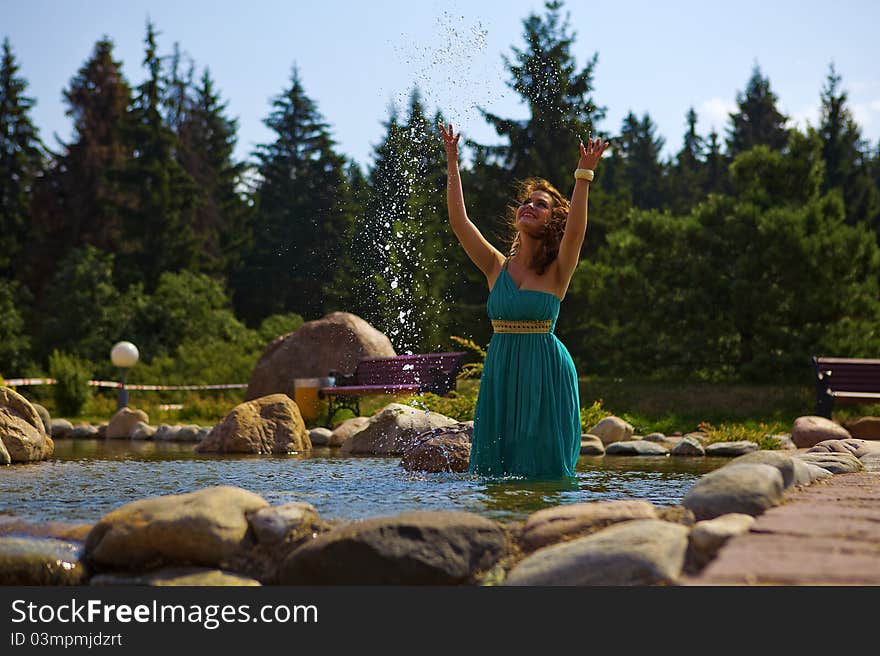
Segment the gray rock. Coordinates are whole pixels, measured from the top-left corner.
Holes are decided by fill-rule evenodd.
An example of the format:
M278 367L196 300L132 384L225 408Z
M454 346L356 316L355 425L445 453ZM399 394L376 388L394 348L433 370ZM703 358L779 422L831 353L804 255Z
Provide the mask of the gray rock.
M697 520L712 519L721 515L731 513L742 513L754 516L759 515L769 508L781 503L783 495L783 480L782 475L777 468L764 464L744 464L732 466L726 466L705 475L685 494L682 504L693 512Z
M135 586L179 586L194 587L217 586L261 586L260 581L231 572L216 569L189 567L178 567L176 568L166 568L138 574L98 574L89 580L90 586L112 586L116 585Z
M501 525L473 513L453 511L415 512L348 523L322 534L293 551L283 562L278 573L278 582L283 585L425 585L454 585L472 582L480 573L489 571L507 549L507 537Z
M313 446L329 446L331 438L333 434L330 429L323 427L317 427L309 431L310 438Z
M582 434L581 439L580 455L600 456L605 454L605 448L600 438L590 434Z
M140 441L151 439L155 436L157 429L143 422L137 422L132 428L129 436L131 440Z
M737 457L758 450L757 443L750 441L736 441L732 442L717 442L710 444L705 447L706 456Z
M160 424L156 429L152 436L154 441L175 441L177 433L180 427L175 425Z
M138 422L149 423L149 419L147 413L142 410L134 409L123 407L112 417L106 430L106 439L128 439L132 429Z
M606 446L614 442L629 440L632 437L634 429L630 424L619 418L614 416L610 416L601 420L587 432L598 437Z
M248 515L269 505L263 498L245 490L228 486L219 486L199 490L186 494L147 498L124 505L106 515L93 527L86 540L87 560L100 569L136 568L161 564L182 564L221 567L250 546Z
M421 471L434 473L445 472L457 472L462 473L468 471L473 427L472 424L460 423L437 428L420 434L415 437L412 445L407 447L401 459L401 466L408 471Z
M734 466L742 464L764 464L772 466L778 469L782 475L784 488L786 489L796 484L795 467L796 460L792 456L775 451L762 450L749 453L735 458L727 466Z
M341 447L346 441L346 440L365 428L369 424L370 418L366 417L355 417L342 422L334 428L329 444L332 447Z
M48 433L54 439L65 439L70 437L74 427L71 422L65 419L56 418L50 420L50 427Z
M847 453L828 453L801 453L795 456L805 462L816 465L828 471L833 474L861 472L864 468L859 459L852 455Z
M616 442L606 445L605 455L653 456L664 456L669 454L669 450L665 447L656 443L643 440L629 440L631 441Z
M44 429L47 435L54 437L51 431L51 423L52 419L49 412L45 407L40 404L32 403L33 406L42 421Z
M865 455L869 453L880 453L880 442L857 439L845 439L841 440L828 440L820 442L807 450L807 453L822 453L822 452L850 454L860 459Z
M697 457L705 455L705 450L701 443L696 439L690 436L685 436L671 449L671 454L675 456L686 456Z
M654 432L648 434L641 438L642 439L648 441L662 444L670 440L661 432Z
M697 522L693 527L690 534L690 545L696 564L701 568L714 558L718 550L732 537L747 533L755 521L754 517L744 514L732 513L717 517L714 519Z
M83 439L96 439L98 436L98 428L89 424L74 426L70 432L69 437L74 440Z
M840 425L826 418L818 416L804 416L796 418L791 433L792 440L798 448L809 448L820 442L827 440L846 439L851 438L850 433Z
M834 475L828 470L811 463L804 462L798 459L807 470L811 483L831 477Z
M56 585L81 585L87 576L86 568L80 560L82 545L77 543L49 538L0 537L0 585L29 586Z
M304 502L292 502L279 506L273 506L261 509L252 514L250 518L250 524L258 543L273 545L283 542L285 538L303 529L311 530L311 526L318 518L318 512L312 505Z
M865 471L874 472L880 471L880 453L868 453L860 458Z
M175 437L175 441L182 442L196 442L200 441L201 427L197 425L184 425L179 428Z
M373 416L365 427L347 439L341 448L341 452L350 454L401 455L414 444L418 435L436 428L458 424L455 420L447 416L398 403L390 403Z
M505 585L527 586L544 585L569 586L604 585L646 585L675 584L681 573L687 548L689 528L680 525L653 519L630 521L615 525L586 537L540 549L517 564L504 581Z
M790 434L781 434L777 435L769 435L765 436L767 440L771 441L778 450L796 450L797 448L792 439Z

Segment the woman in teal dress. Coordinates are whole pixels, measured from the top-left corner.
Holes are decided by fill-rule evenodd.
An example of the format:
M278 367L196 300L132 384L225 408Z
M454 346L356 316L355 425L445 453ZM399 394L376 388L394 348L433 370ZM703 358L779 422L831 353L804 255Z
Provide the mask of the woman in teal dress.
M577 264L587 225L588 190L596 165L609 144L598 139L582 144L570 203L548 181L536 178L524 181L515 204L511 208L511 221L516 232L509 254L505 256L485 239L467 216L458 165L458 143L460 138L451 125L441 126L448 164L447 202L451 227L470 259L485 274L490 292L486 309L494 330L486 355L475 413L469 473L490 477L513 477L549 479L572 477L580 449L580 409L576 369L566 346L553 334L560 307Z

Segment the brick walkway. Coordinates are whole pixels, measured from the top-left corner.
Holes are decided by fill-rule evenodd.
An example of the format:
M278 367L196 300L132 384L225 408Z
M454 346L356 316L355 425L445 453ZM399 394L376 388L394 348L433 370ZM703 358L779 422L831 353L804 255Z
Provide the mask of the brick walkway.
M714 560L697 576L682 582L687 585L880 585L880 470L840 475L787 494L785 503L768 511L759 517L749 533L732 539L722 548Z

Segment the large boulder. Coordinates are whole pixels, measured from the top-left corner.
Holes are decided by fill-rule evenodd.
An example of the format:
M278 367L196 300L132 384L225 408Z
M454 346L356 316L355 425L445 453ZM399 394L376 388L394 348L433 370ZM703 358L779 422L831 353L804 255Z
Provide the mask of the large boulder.
M43 460L52 456L55 446L53 440L45 431L42 419L28 400L10 388L0 386L0 437L10 462L27 462ZM7 459L0 454L0 461Z
M262 497L242 489L229 486L217 486L179 495L169 495L144 499L124 505L101 518L88 535L85 546L87 560L97 568L108 569L133 569L150 567L161 564L197 565L221 568L250 546L249 516L270 505Z
M755 516L782 502L784 488L782 475L778 468L765 464L742 464L733 466L729 465L713 471L700 478L697 482L685 495L682 504L693 512L697 520L712 519L721 515L731 513L740 513Z
M445 472L468 472L473 423L467 422L437 428L416 436L412 445L404 451L401 461L401 466L408 471L421 471L434 473Z
M587 431L589 434L597 436L602 442L604 446L615 442L628 440L632 437L634 429L632 425L617 417L613 416L602 418L597 424Z
M820 442L828 440L848 439L852 437L848 431L839 424L829 419L819 416L801 416L796 419L793 425L791 433L791 439L798 448L809 448Z
M638 500L621 500L615 501L566 504L540 510L530 515L524 523L520 543L523 551L530 552L557 542L587 535L619 522L641 519L658 519L658 513L650 502Z
M361 359L371 357L392 357L396 355L389 338L356 315L344 312L334 312L318 320L307 322L294 332L277 337L267 348L258 361L252 373L245 396L246 400L277 393L292 393L292 383L295 378L326 377L332 369L346 375L353 373Z
M505 532L497 523L472 513L453 511L412 512L348 523L322 534L293 551L285 560L279 570L278 581L283 585L454 585L474 582L478 576L490 570L507 550L508 544Z
M504 582L505 585L529 586L586 586L659 585L676 583L683 568L688 545L689 529L684 526L656 519L638 519L604 529L589 536L543 548L530 555L514 567Z
M274 394L240 404L233 409L220 423L215 426L195 448L197 453L238 453L281 454L311 450L311 442L298 406L291 398L283 394Z
M106 439L129 439L131 433L133 429L138 423L149 424L149 418L146 412L142 410L123 407L111 418L106 431Z
M365 427L346 440L340 451L347 454L401 455L409 448L415 445L418 435L436 428L455 425L457 421L447 416L398 403L390 403L373 416Z

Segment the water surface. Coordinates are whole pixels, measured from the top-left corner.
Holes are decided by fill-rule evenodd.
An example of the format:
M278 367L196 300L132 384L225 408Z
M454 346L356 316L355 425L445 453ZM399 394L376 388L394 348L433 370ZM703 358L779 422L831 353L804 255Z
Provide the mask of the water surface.
M489 481L464 474L431 474L406 472L395 457L338 456L338 449L318 448L307 454L276 456L194 454L192 444L93 440L57 440L53 460L0 468L0 512L11 513L31 521L93 522L120 505L145 497L188 492L213 485L232 485L255 492L274 505L295 501L311 502L323 517L346 519L364 518L416 510L465 510L501 521L520 520L536 510L559 504L618 499L643 499L658 505L676 505L700 476L726 463L726 458L642 457L613 456L579 458L575 479L567 482L541 482L517 480Z

